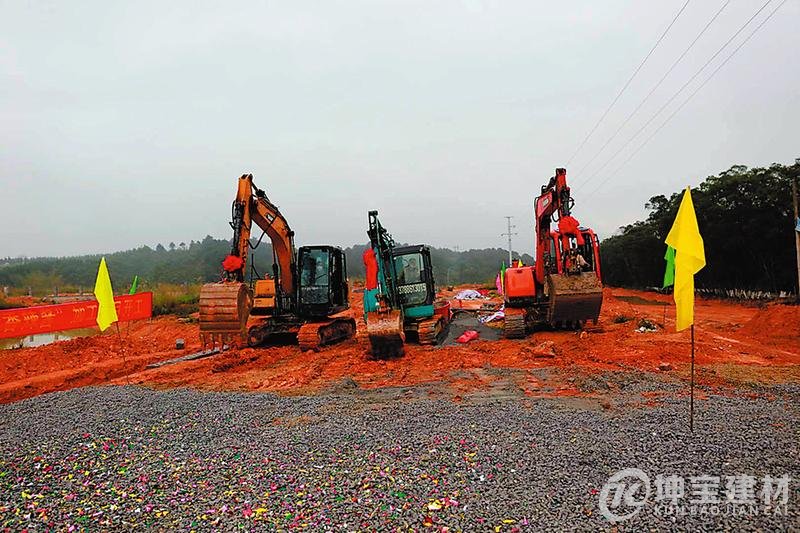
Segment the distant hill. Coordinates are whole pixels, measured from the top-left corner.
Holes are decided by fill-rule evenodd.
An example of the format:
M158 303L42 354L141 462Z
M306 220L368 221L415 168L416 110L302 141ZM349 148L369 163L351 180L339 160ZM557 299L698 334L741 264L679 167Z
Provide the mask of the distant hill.
M230 241L206 236L203 240L177 244L145 246L125 251L104 254L114 283L118 290L128 286L136 274L145 285L163 283L192 284L218 280L221 276L221 262L230 250ZM27 291L29 286L35 295L50 294L56 287L61 293L79 289L92 290L101 254L69 257L0 259L0 286L9 286L17 293ZM438 285L452 284L492 282L503 261L507 261L507 251L500 248L455 251L448 249L432 248L434 275ZM254 265L258 276L271 271L272 248L269 242L262 242L251 256L250 266ZM349 276L354 279L365 277L361 256L367 244L345 248ZM534 262L531 256L523 253L522 260L527 264Z

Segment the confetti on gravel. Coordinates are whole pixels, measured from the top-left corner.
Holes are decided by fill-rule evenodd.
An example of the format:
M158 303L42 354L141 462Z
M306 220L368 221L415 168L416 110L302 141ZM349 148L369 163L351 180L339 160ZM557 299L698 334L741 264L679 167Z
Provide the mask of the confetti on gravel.
M590 408L564 400L511 400L474 403L441 400L375 401L357 394L285 398L268 394L214 393L185 390L156 391L137 387L96 387L49 394L0 407L0 529L112 530L135 527L194 530L288 530L358 530L507 531L611 528L598 509L598 492L610 475L625 467L637 467L649 473L722 476L738 474L792 476L788 516L735 516L666 518L643 512L621 526L624 530L646 527L711 530L723 528L772 530L799 528L800 476L798 386L783 386L752 398L712 396L699 403L694 437L686 431L687 398L670 397L651 408L641 402L619 401L613 409Z

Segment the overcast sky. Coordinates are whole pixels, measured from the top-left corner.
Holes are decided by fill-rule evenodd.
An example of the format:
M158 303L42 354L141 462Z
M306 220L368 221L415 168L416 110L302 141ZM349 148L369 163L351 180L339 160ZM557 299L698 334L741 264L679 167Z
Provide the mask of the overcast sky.
M419 1L149 2L0 0L0 256L73 255L231 235L227 222L238 176L249 171L289 220L299 243L349 245L366 240L367 210L376 209L397 240L461 248L504 246L505 214L516 217L515 250L533 252L532 200L557 166L564 166L685 1ZM661 86L607 148L580 172L725 1L692 0L622 97L568 167L578 221L605 236L645 215L644 204L652 195L671 192L735 165L761 166L800 158L800 31L800 1L790 0L630 162L611 174L685 96L680 96L638 139L582 186L764 2L733 0ZM682 95L688 95L781 0L774 0Z

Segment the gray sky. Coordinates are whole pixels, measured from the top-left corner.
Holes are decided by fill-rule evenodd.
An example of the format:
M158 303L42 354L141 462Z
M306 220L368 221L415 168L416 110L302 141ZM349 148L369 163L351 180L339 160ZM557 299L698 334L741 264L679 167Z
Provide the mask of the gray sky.
M504 246L505 214L516 216L515 249L533 252L532 199L558 166L563 167L685 0L580 2L487 1L151 2L0 0L0 183L2 192L0 256L70 255L231 235L227 222L238 176L249 171L288 217L300 244L365 242L368 209L379 209L383 221L398 240L461 248ZM652 195L674 191L737 163L758 166L800 158L800 71L798 67L800 2L789 0L652 141L616 174L610 175L671 111L672 107L586 186L581 186L764 2L733 0L615 141L580 175L585 165L724 2L693 0L609 115L567 169L580 222L606 236L646 214L643 205ZM712 65L709 72L780 2L775 0ZM707 77L703 72L685 94ZM599 192L588 193L610 176Z

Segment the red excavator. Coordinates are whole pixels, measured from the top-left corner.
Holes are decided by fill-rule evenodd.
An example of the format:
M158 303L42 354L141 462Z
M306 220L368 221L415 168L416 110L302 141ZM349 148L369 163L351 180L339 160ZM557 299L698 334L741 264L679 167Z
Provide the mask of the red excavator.
M278 207L269 200L264 191L254 186L252 173L239 178L237 194L232 206L232 227L234 231L231 253L223 261L224 279L217 283L204 284L200 293L200 332L204 345L244 340L253 347L277 336L296 336L301 349L309 350L355 336L355 320L348 314L349 296L345 257L341 248L330 246L305 246L295 249L294 234ZM274 255L271 275L252 280L252 285L245 284L245 271L251 243L250 236L253 222L271 239Z
M555 176L541 190L541 194L534 202L536 222L536 252L535 265L509 268L505 271L504 285L505 309L504 334L506 338L522 338L533 327L577 329L583 326L587 320L597 321L602 303L602 281L598 238L592 230L581 226L571 213L574 202L566 181L566 169L557 167ZM551 228L553 222L557 222L557 228Z

